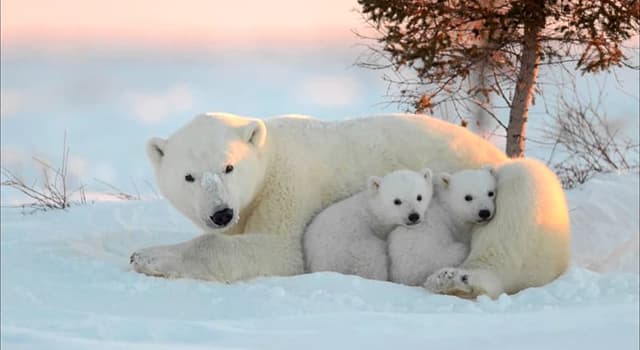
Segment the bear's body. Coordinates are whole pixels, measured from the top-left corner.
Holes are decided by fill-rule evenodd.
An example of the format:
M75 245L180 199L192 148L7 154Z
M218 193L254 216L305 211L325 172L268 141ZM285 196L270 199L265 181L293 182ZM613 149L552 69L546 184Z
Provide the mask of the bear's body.
M160 191L174 206L209 234L175 245L146 248L131 254L132 269L145 274L169 277L185 277L224 281L233 281L267 275L294 275L304 272L301 240L304 229L313 216L324 208L363 189L362 179L371 174L384 174L396 169L419 169L427 164L435 171L453 171L490 164L495 165L507 162L507 157L494 146L463 128L429 117L414 115L392 115L335 122L325 122L303 117L283 117L263 121L224 114L200 115L167 139L154 138L148 142L147 152L153 165ZM534 218L546 213L544 207L536 212L540 201L565 202L561 191L550 198L538 198L548 193L531 188L523 194L509 193L532 212L498 207L505 219L491 221L479 236L503 237L523 215L534 216L526 218L530 224L521 229L521 235L527 235L538 244L539 252L519 246L512 249L524 261L508 271L512 262L485 258L487 268L508 275L513 286L524 287L550 282L565 270L567 262L568 230L562 223L554 227L533 225ZM205 187L185 182L187 172L223 174L227 162L234 162L235 170L215 187ZM207 219L220 212L224 206L233 206L232 225L212 225ZM482 243L475 247L472 243L471 256L489 255L493 248ZM515 185L526 186L529 182L514 180ZM543 268L536 265L539 260L544 260ZM508 163L517 168L523 163ZM523 271L520 266L527 266L530 270ZM560 253L549 256L550 251ZM560 214L550 213L560 219ZM520 278L512 279L519 272Z
M422 223L411 227L399 227L392 231L388 239L389 279L394 282L415 286L424 284L428 276L441 268L458 266L468 255L472 228L479 224L485 224L491 220L495 212L496 181L491 168L485 168L476 170L464 170L451 175L445 173L435 176L434 194Z
M379 227L366 206L367 196L366 192L361 192L333 205L320 213L311 223L307 229L303 239L303 245L307 272L331 271L346 274L358 275L365 278L381 280L387 280L387 267L386 240L373 233L377 231L386 235L390 229ZM343 214L350 214L349 218Z
M569 257L569 224L568 209L562 188L555 174L543 164L538 161L530 159L516 159L504 163L495 169L497 183L496 212L491 222L475 227L471 239L471 249L469 255L459 268L443 268L428 278L425 287L433 292L469 297L485 294L493 298L504 292L512 294L529 287L544 285L550 281L549 276L558 276L566 270Z
M303 240L303 248L308 272L329 271L356 275L371 279L388 280L387 237L390 231L398 226L419 224L429 203L433 189L430 170L425 170L422 174L412 171L400 170L388 174L382 178L373 177L369 179L367 189L328 207L315 217L306 229Z
M429 275L441 268L458 266L467 257L469 250L469 245L454 239L450 226L454 223L448 221L449 215L441 205L432 200L432 205L428 210L424 222L418 227L413 228L399 227L390 233L388 241L389 281L415 286L424 284Z

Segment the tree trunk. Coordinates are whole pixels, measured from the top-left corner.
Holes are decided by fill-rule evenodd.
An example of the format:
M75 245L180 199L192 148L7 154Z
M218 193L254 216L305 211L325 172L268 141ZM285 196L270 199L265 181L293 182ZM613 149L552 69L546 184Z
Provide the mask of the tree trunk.
M507 131L506 154L512 158L523 157L525 148L526 125L527 121L529 108L534 92L540 58L538 36L545 24L545 20L544 15L540 7L545 5L531 4L532 10L530 13L535 13L534 18L525 24L519 71L511 107Z
M488 138L493 127L492 123L493 121L490 115L485 108L491 108L491 97L490 93L483 93L482 91L478 90L474 96L477 101L472 110L473 122L468 128L478 134L482 135L483 138ZM479 88L483 90L488 89L489 81L487 78L488 63L486 60L480 63L475 70L471 72L471 84L472 88ZM479 105L482 104L484 108Z
M491 90L489 86L489 79L487 79L487 72L489 69L489 58L485 58L471 73L471 87L478 89L474 97L484 108L476 103L472 112L475 119L470 128L476 133L480 134L484 138L489 138L492 127L492 121L491 117L485 108L491 108L491 94L485 91ZM477 21L472 25L479 33L476 37L476 41L478 46L485 49L489 48L489 32L483 29L484 26L482 21ZM492 0L480 0L479 4L485 9L491 9L496 7L498 1Z

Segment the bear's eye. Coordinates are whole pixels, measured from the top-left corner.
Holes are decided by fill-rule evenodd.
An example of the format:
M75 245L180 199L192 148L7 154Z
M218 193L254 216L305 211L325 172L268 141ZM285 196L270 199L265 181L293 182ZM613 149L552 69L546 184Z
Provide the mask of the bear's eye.
M194 182L195 180L195 179L191 174L187 174L186 176L185 174L185 180L188 182Z
M471 195L467 195L463 198L467 201L472 201L473 199L473 197Z
M422 196L420 195L417 196L417 201L421 201L422 200Z
M398 199L395 199L394 202L395 206L396 204L397 206L402 204L402 201Z
M493 197L494 196L494 192L493 191L489 191L488 194L489 197Z
M234 166L230 164L228 165L227 165L224 172L226 173L224 174L228 174L230 173L234 170Z

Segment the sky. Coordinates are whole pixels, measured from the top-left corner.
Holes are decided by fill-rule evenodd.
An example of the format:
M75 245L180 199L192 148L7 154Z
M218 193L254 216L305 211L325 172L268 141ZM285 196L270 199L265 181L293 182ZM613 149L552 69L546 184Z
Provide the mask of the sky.
M36 0L2 0L2 41L5 46L45 45L51 47L66 47L81 44L85 45L110 44L130 44L160 47L202 47L213 48L224 47L247 48L266 45L305 46L320 44L324 45L354 41L350 30L361 25L360 17L355 10L357 3L353 0L334 0L312 1L284 0L260 1L190 0L186 1L142 0L127 1L65 0L50 1Z
M210 111L221 111L259 118L294 113L332 120L402 111L407 107L388 104L387 84L381 79L383 72L359 68L355 64L367 51L353 31L364 32L366 27L356 10L358 6L356 0L299 1L295 0L249 1L188 0L184 1L116 0L106 1L84 0L0 0L1 16L0 137L2 165L31 181L38 178L39 170L32 161L33 155L55 164L59 158L65 133L70 149L70 170L74 183L96 191L105 190L99 181L106 181L130 192L154 181L144 150L145 141L152 136L166 137L197 114ZM589 93L589 86L603 86L605 93L603 104L611 117L622 120L626 130L638 130L638 72L627 70L589 82L581 80L581 89ZM536 103L531 112L529 135L542 127L549 112L544 103ZM6 188L2 188L2 202L11 197ZM554 100L547 91L544 100Z
M2 165L29 179L37 179L38 171L31 158L35 156L55 163L59 158L65 133L70 147L70 170L75 184L83 184L97 191L104 189L97 180L106 181L128 191L138 186L143 193L154 180L143 149L146 139L155 136L166 137L196 114L209 111L222 111L261 118L288 113L310 114L325 119L336 119L398 110L380 102L386 88L378 73L357 68L354 64L362 51L352 30L365 28L355 10L356 0L299 1L291 0L259 1L155 1L1 0L2 31L1 122ZM3 187L3 202L10 193Z

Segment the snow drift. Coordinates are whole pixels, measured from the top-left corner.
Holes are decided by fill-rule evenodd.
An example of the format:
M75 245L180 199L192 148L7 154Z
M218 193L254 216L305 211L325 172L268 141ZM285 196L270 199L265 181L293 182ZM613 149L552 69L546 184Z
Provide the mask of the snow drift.
M24 216L19 209L2 208L1 240L1 345L6 349L146 349L292 349L363 348L372 349L407 348L464 349L468 348L551 349L579 348L584 349L637 349L639 345L639 189L638 173L601 175L567 193L572 219L572 266L566 274L546 287L529 289L512 296L502 295L496 302L484 297L471 301L425 293L424 289L330 273L311 274L285 278L262 278L230 285L192 280L167 280L145 276L129 271L128 258L131 251L146 246L179 242L195 236L197 230L165 201L98 203L63 211L50 211Z

